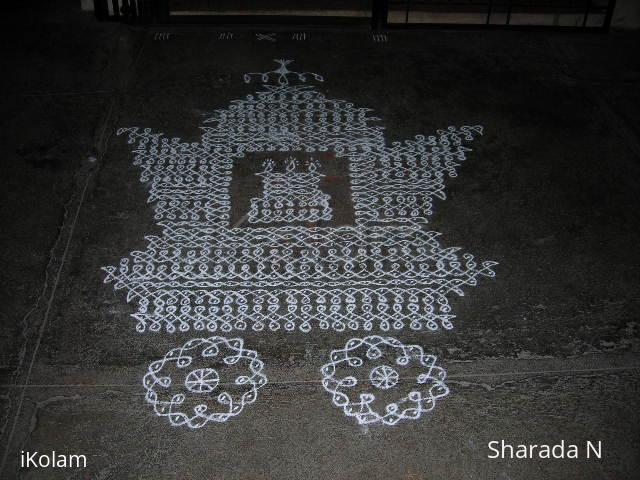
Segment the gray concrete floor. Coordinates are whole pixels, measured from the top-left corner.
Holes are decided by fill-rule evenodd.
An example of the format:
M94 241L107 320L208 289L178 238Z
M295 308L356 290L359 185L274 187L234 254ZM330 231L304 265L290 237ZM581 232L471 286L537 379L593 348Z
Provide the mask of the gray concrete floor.
M136 478L279 479L636 478L640 463L640 371L638 183L640 151L638 34L578 35L502 32L392 32L387 43L374 43L368 31L308 30L309 40L295 43L282 31L276 42L257 41L251 29L233 29L234 40L219 40L216 28L169 29L169 40L154 40L153 30L95 23L79 15L71 25L53 18L41 23L24 18L1 34L5 71L0 81L5 124L0 133L3 169L2 181L0 372L0 421L4 478ZM143 236L158 231L126 142L113 134L118 126L145 125L191 141L197 139L202 115L252 91L240 80L245 72L265 69L273 58L294 58L301 67L324 74L323 93L371 108L383 121L389 143L453 124L484 124L485 130L457 178L447 183L448 201L437 201L430 227L445 234L448 243L499 262L496 278L451 301L457 316L456 329L431 334L406 331L402 339L428 346L446 366L452 394L421 420L390 427L360 427L333 407L318 381L318 367L345 336L330 334L244 335L270 367L270 380L256 403L233 421L192 431L172 427L149 411L139 379L150 361L190 338L188 334L137 335L124 296L103 283L100 268L145 245ZM602 460L489 460L486 442L503 439L516 444L603 441ZM90 463L86 470L19 469L19 450L86 453Z

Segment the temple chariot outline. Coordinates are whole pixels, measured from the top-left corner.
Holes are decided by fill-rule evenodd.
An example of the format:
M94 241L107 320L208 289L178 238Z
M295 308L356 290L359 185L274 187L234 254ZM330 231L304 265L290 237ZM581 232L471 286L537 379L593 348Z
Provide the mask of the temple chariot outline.
M482 132L482 126L448 127L428 136L387 144L381 127L369 108L358 107L347 101L331 99L306 83L309 78L323 82L322 75L289 71L289 60L276 60L279 67L271 72L244 75L245 82L260 80L263 88L216 111L203 123L201 141L188 143L145 128L120 128L133 148L134 164L141 168L141 181L148 184L160 235L147 235L147 248L124 257L118 265L104 267L106 282L127 292L127 300L138 305L134 317L136 331L226 335L246 331L261 332L330 330L347 333L366 333L367 357L381 346L404 351L393 337L371 335L397 334L406 329L423 332L454 328L449 295L464 295L463 288L476 285L478 277L494 277L494 261L478 261L470 254L440 244L439 233L427 228L434 198L445 199L445 179L454 176L470 150L466 145ZM284 172L278 172L272 159L261 164L262 195L251 198L246 225L231 224L233 164L257 154L284 157ZM331 218L330 196L319 188L324 166L313 157L328 153L344 163L355 218L350 225L314 226L308 223ZM417 418L445 394L444 373L433 361L421 378L435 381L438 394L426 395L418 408L391 416L362 416L363 400L348 401L344 412L353 411L361 424L377 420L390 425L403 418ZM198 413L200 421L188 425L197 428L207 423L206 408ZM343 393L332 391L334 404L344 403ZM157 382L146 391L156 398ZM301 156L306 164L299 171Z

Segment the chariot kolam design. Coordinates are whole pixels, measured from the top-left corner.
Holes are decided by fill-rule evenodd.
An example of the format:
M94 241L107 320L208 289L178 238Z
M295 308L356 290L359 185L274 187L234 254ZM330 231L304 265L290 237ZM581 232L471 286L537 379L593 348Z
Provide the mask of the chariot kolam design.
M307 82L324 82L321 74L290 71L291 60L276 60L278 67L269 72L244 74L244 82L260 84L257 91L213 113L203 122L200 142L188 143L145 128L122 128L118 130L133 148L134 164L141 169L140 181L150 186L149 196L161 234L146 236L147 249L133 252L116 265L103 267L106 282L127 293L127 301L135 304L134 322L137 332L152 335L188 332L193 338L150 364L143 378L147 402L172 425L196 429L233 418L259 399L260 389L267 385L268 369L257 351L245 346L241 333L301 332L309 335L328 330L345 337L319 369L318 379L334 406L360 424L395 425L401 421L418 419L449 393L445 371L421 345L406 345L399 339L405 331L431 332L452 329L454 317L448 298L475 284L480 277L493 277L495 262L478 260L456 247L441 246L440 234L427 228L435 198L445 199L445 179L454 176L469 152L468 143L483 132L481 126L448 127L430 135L388 144L372 110L327 97Z

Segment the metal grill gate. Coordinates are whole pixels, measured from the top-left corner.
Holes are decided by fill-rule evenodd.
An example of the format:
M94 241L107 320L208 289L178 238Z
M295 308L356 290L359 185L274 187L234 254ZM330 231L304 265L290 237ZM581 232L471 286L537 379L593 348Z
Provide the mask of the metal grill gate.
M342 0L296 0L271 0L267 2L251 0L94 0L96 16L100 20L124 21L129 23L162 24L196 23L201 24L281 24L312 25L371 24L375 29L443 27L450 28L486 28L541 29L580 31L607 31L610 25L616 0Z

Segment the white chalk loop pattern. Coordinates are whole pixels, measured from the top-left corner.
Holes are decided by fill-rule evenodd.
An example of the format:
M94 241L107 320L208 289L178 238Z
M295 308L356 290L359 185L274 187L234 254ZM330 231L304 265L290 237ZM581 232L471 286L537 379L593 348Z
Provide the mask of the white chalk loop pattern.
M125 128L119 130L134 147L134 164L142 168L141 181L150 186L149 202L153 204L162 234L146 236L147 248L122 259L118 266L105 266L105 281L127 291L127 300L136 302L139 310L133 315L138 332L207 331L211 332L320 330L351 331L380 329L384 331L450 329L454 325L448 295L462 295L465 286L475 286L479 277L492 277L495 262L478 260L456 247L440 246L438 233L425 228L432 211L432 197L445 199L444 179L453 176L469 150L464 144L483 132L481 126L450 127L433 135L388 146L370 111L341 100L331 100L307 85L293 85L267 74L262 80L275 82L217 112L203 125L201 142L185 143L147 129ZM317 152L332 152L338 161L346 163L355 220L351 225L313 226L313 222L333 218L328 194L320 189L321 168ZM261 164L262 195L251 198L244 226L233 225L230 220L235 201L231 187L234 164L260 152L288 157L283 173L268 159ZM309 156L302 165L291 154ZM292 81L301 79L284 71L280 73Z
M445 181L455 176L471 150L467 145L484 132L480 125L450 127L390 145L371 110L343 100L328 98L310 83L325 82L319 73L290 71L291 60L279 59L275 70L244 75L244 82L258 84L258 90L212 113L201 125L201 139L189 143L139 126L118 129L133 150L134 164L141 169L140 181L147 186L158 233L146 236L146 247L122 258L119 263L103 267L105 283L125 292L127 301L135 304L134 322L137 333L153 334L190 332L197 337L152 363L143 379L147 398L157 415L167 418L172 425L199 428L207 424L225 422L256 400L258 391L267 381L258 353L244 348L242 339L224 337L246 331L254 333L297 332L312 335L325 331L353 335L371 335L349 340L322 369L324 388L331 393L333 403L361 424L393 425L403 419L417 419L448 393L444 370L417 345L405 345L391 336L410 331L431 332L455 327L450 297L462 296L482 278L494 277L495 262L476 259L475 255L441 243L440 234L427 228L436 199L445 199ZM411 389L390 398L408 385L405 379L408 366L422 368ZM341 376L341 369L362 367L360 375ZM376 356L381 351L397 355L379 362Z
M256 351L245 348L242 339L213 336L208 338L198 338L190 340L181 347L172 349L161 359L151 363L146 374L143 378L143 385L146 390L145 400L153 406L156 415L167 418L172 426L184 426L194 429L200 428L211 422L220 423L240 414L246 405L254 403L258 397L258 390L268 383L264 371L264 363L260 360Z
M405 345L396 338L374 335L366 337L350 339L342 349L333 350L330 355L330 361L321 368L323 388L330 393L335 406L342 409L346 416L355 418L359 425L373 424L394 425L403 420L418 420L423 413L431 411L435 407L436 402L449 394L449 390L445 383L446 373L444 369L436 365L436 357L425 353L420 345ZM395 388L391 401L380 402L377 397L383 391Z
M323 193L319 188L319 183L323 175L318 170L318 163L314 161L309 161L306 166L306 170L300 170L297 161L292 157L286 160L286 168L284 172L276 172L272 159L268 159L263 162L263 170L255 175L262 177L263 187L263 198L253 197L250 202L251 207L248 216L248 222L253 223L292 222L316 222L320 220L330 220L332 216L332 210L329 204L329 195Z

